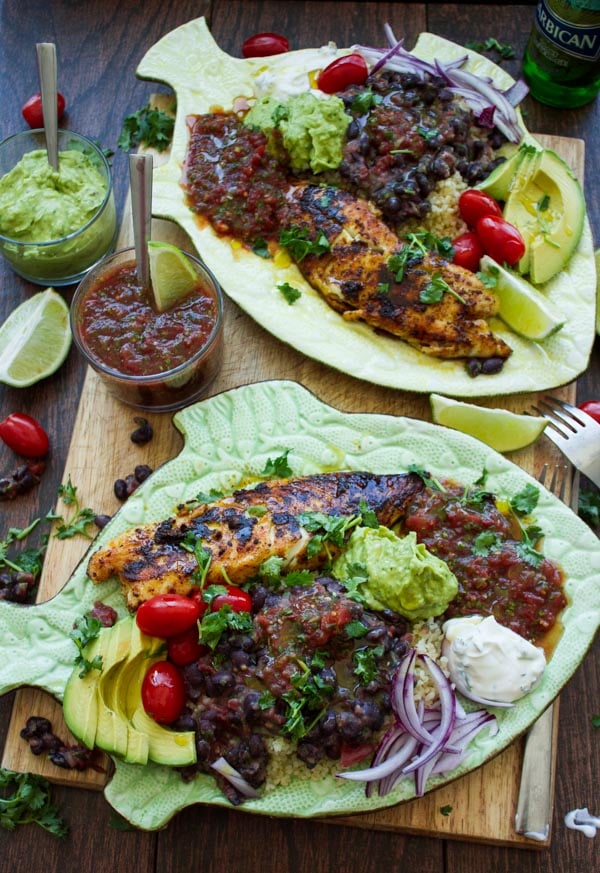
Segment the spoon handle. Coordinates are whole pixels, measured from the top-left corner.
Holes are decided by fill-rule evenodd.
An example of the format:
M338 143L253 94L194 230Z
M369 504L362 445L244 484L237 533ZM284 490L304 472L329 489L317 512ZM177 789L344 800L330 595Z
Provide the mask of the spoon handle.
M39 77L42 101L42 106L48 161L53 168L58 171L58 122L57 99L57 69L56 48L54 43L38 43L36 46Z
M142 287L149 287L148 242L151 236L152 192L152 179L153 159L151 154L129 154L129 163L132 217L138 281Z

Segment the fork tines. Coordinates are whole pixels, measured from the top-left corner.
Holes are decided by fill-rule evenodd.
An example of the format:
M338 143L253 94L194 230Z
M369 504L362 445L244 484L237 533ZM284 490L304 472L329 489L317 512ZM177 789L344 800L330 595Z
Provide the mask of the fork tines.
M549 425L553 427L557 433L567 439L571 436L580 432L583 428L592 427L600 428L600 426L591 416L567 402L555 397L550 396L539 400L539 406L533 406L534 410L548 421Z

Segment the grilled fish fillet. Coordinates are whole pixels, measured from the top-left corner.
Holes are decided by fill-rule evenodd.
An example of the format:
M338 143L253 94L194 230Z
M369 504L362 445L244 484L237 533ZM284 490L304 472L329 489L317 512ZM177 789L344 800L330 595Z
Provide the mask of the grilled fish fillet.
M411 498L423 488L423 482L417 474L378 475L361 472L338 472L291 479L272 480L258 484L255 488L236 491L231 496L190 509L182 506L175 516L159 523L147 524L125 532L94 553L89 560L87 573L96 584L118 576L129 609L133 611L144 601L157 594L175 592L186 595L197 588L198 582L193 577L199 568L194 554L182 546L182 541L191 534L199 540L212 557L204 585L223 584L228 579L236 585L256 575L261 564L271 556L282 557L284 571L295 569L316 569L323 564L323 556L307 557L307 545L314 534L300 525L296 517L302 512L320 512L330 515L347 516L358 512L362 502L375 513L380 523L390 527L401 519ZM329 554L336 554L336 547L328 541Z
M309 254L298 262L298 267L309 283L321 293L329 304L348 320L363 320L371 326L397 336L427 354L441 358L490 357L508 358L512 350L504 341L493 334L485 320L498 312L498 300L473 273L448 261L433 252L408 261L402 279L396 281L397 270L392 271L388 263L390 258L401 253L404 247L401 241L374 213L367 202L336 187L296 186L290 196L293 201L290 211L291 220L315 239L322 233L327 239L331 248L323 254ZM419 295L431 282L446 283L454 293L446 291L438 303L422 303Z

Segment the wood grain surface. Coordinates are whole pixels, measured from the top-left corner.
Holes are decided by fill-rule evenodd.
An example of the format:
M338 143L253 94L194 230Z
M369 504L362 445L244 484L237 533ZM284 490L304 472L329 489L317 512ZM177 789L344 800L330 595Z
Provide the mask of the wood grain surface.
M515 832L513 826L522 754L522 741L517 742L477 771L415 801L364 815L354 815L349 820L353 826L386 829L435 836L450 834L455 838L488 841L500 844L531 846L531 842ZM225 320L225 361L211 394L241 385L276 378L296 380L334 407L349 412L380 412L431 420L428 397L371 386L367 392L354 379L303 357L265 331L227 300ZM135 412L112 397L94 371L88 369L62 481L76 482L81 505L102 505L109 513L119 508L113 490L116 470L121 478L134 469L137 451L129 439ZM27 745L19 738L19 732L31 712L47 717L60 735L68 733L59 704L37 689L23 689L17 693L2 764L12 770L37 772L54 781L92 788L103 788L111 762L105 758L106 773L89 770L82 773L57 769L46 757L32 759ZM61 589L89 545L79 537L66 541L50 540L37 599L44 603ZM147 415L156 436L143 450L144 461L154 468L178 454L182 440L166 414ZM558 452L550 441L543 439L526 450L513 453L511 458L533 474L545 463L553 464L561 459ZM584 145L581 140L541 136L542 144L560 153L580 176L584 169ZM153 222L152 238L172 241L193 252L192 244L176 224L158 219ZM530 409L538 395L526 394L502 399L499 404L520 412ZM131 244L131 218L126 207L118 246ZM553 392L571 401L575 400L575 384ZM154 104L160 106L169 98L154 97ZM450 807L453 814L444 816L439 809ZM547 845L547 841L534 844L538 849ZM346 824L346 819L335 818L337 824Z
M79 873L134 870L138 873L249 873L381 873L388 870L412 870L427 873L589 873L598 869L598 843L564 827L563 816L570 809L586 805L597 814L600 741L591 719L598 714L599 660L596 645L562 693L552 843L543 851L523 851L522 845L496 845L461 839L451 814L436 838L403 830L366 826L347 816L342 827L331 823L252 816L233 809L189 808L177 815L166 829L153 833L119 830L100 791L54 784L52 797L71 829L63 841L30 824L10 833L0 829L0 873ZM113 168L119 214L126 214L127 156L115 146L124 116L143 106L157 84L137 80L134 73L142 56L162 35L200 15L206 15L217 44L238 57L243 39L260 30L287 34L294 49L328 42L381 44L383 22L389 22L410 48L419 32L427 30L460 43L494 38L513 47L516 55L501 65L517 78L534 11L530 3L492 2L374 2L370 0L193 0L146 0L143 4L130 0L0 0L0 139L22 128L20 106L38 87L34 42L56 41L59 64L59 87L67 99L68 112L61 126L78 130L114 149ZM51 507L75 446L74 433L84 434L79 423L83 408L80 402L84 382L89 403L86 439L92 438L92 454L72 476L81 476L90 505L107 512L117 509L109 487L93 486L93 471L104 450L102 409L94 406L83 363L74 350L57 374L23 392L0 385L0 419L20 408L43 422L51 437L52 449L40 487L7 506L0 503L0 538L11 527L24 527ZM600 131L600 100L576 110L551 109L527 97L523 104L528 129L586 141L586 202L595 240L600 241L600 175L597 171L597 142ZM399 414L416 400L397 392L379 390L354 380L328 385L326 369L290 351L280 369L276 354L269 376L295 378L314 387L318 396L340 408L349 407L347 391L363 398L362 408ZM179 450L179 438L174 430L139 452L130 446L124 467L111 469L110 478L129 472L137 461L158 463ZM0 320L38 289L16 276L0 260ZM587 370L577 381L578 401L600 396L600 347L597 341ZM15 693L0 698L0 744L15 745L7 735ZM80 555L64 542L58 584L63 584ZM228 336L233 338L246 317L234 306L227 306ZM243 357L245 370L233 384L253 381L258 371L251 355ZM126 445L133 415L124 410L116 438ZM272 342L258 326L246 324L252 342ZM12 470L13 456L0 444L2 473ZM476 803L495 806L498 798L480 794ZM222 376L236 376L228 358ZM537 466L538 458L525 456L520 464ZM31 546L39 544L43 531L31 535ZM426 402L414 414L427 416ZM507 828L506 818L493 827ZM73 289L63 291L68 301Z

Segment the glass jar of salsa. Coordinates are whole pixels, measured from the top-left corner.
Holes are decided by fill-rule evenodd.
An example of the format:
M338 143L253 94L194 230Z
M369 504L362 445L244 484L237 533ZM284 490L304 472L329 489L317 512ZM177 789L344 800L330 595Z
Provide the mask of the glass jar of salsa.
M138 282L134 248L127 248L116 252L105 259L87 275L77 288L71 306L71 327L75 344L88 363L101 377L112 394L125 403L136 408L158 412L176 410L204 395L219 371L223 352L223 300L220 286L208 268L195 256L184 253L198 275L198 282L191 294L161 314L154 309L149 291Z

